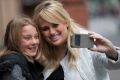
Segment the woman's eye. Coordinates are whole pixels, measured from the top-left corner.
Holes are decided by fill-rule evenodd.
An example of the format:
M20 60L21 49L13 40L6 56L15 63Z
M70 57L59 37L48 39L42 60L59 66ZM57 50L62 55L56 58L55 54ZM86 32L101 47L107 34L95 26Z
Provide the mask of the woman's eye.
M40 30L42 31L46 31L50 29L47 27L42 28Z
M58 24L52 24L53 27L58 27Z

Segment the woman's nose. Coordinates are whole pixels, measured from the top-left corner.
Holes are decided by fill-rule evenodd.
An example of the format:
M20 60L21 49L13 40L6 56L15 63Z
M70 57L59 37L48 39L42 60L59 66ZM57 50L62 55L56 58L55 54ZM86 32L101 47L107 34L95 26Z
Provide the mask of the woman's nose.
M50 28L50 34L54 34L55 33L55 29L54 28Z

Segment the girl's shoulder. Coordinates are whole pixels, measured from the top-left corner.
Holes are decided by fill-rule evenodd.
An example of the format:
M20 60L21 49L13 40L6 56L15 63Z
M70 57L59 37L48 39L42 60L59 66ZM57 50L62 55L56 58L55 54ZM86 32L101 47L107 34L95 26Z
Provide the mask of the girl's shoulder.
M2 56L0 59L3 61L6 61L16 63L21 63L22 65L22 63L27 61L28 60L24 57L26 56L21 55L23 54L19 52L11 52L10 54Z
M18 69L22 71L21 73L25 72L26 73L24 74L29 73L27 60L26 59L21 53L17 52L13 52L7 55L3 55L5 56L0 57L0 75L1 75L0 80L1 80L1 78L5 77L3 76L9 76L7 77L12 78L12 76L10 76L14 74L11 73L15 70L18 70ZM9 80L14 80L12 79L6 79ZM20 73L18 71L16 72Z
M26 76L22 75L24 74L22 70L21 66L20 66L16 64L17 65L14 65L12 72L11 70L11 74L15 79L22 80L26 80Z
M16 64L20 65L22 67L27 67L28 65L27 59L20 53L18 52L13 52L9 54L4 56L0 57L0 70L4 70L2 71L7 70L12 70L13 66Z

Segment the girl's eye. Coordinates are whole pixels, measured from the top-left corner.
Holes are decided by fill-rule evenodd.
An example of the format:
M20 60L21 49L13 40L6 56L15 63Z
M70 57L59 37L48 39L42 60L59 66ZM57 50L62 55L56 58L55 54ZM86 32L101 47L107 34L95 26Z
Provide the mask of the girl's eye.
M24 36L23 38L27 40L31 39L31 37L29 36Z
M39 38L38 33L36 36L35 34L35 39L38 39Z
M53 27L58 27L58 24L52 24Z

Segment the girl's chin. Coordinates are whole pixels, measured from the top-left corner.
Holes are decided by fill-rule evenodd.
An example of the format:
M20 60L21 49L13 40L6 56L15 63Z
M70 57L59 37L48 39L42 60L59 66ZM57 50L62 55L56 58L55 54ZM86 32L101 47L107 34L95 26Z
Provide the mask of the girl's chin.
M37 55L35 54L38 52L28 52L28 55L32 57Z

